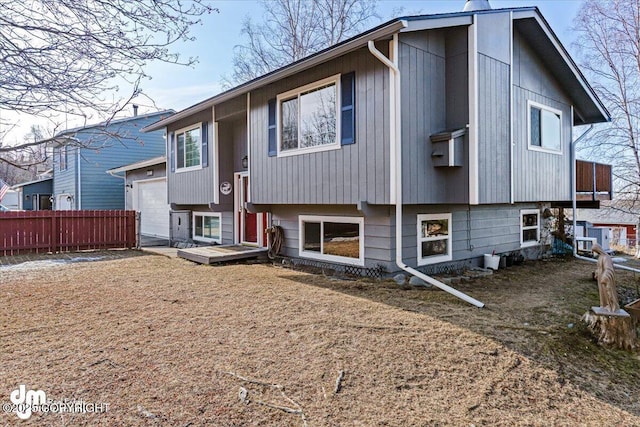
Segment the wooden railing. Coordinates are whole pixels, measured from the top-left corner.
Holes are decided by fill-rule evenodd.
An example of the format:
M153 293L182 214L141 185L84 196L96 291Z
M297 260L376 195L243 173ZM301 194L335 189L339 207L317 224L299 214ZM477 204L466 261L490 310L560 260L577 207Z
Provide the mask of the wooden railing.
M136 211L100 210L81 210L79 211L28 211L0 212L0 256L13 255L28 253L64 252L91 249L124 248L132 248L136 246Z
M611 165L597 163L578 160L576 162L576 184L577 200L587 201L588 200L612 200L613 196L612 170Z

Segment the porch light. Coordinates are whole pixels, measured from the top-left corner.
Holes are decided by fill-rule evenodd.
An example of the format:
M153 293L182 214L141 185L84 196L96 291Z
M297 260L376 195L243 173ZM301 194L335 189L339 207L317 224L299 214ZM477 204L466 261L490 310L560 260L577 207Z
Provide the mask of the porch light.
M248 157L246 154L242 159L242 167L246 169L247 167L248 169Z

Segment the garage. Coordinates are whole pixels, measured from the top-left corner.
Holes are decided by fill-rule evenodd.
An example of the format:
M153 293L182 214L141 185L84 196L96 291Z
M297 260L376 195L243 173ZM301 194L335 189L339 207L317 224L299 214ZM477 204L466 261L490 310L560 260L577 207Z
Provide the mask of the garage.
M143 235L169 238L169 214L170 208L167 202L167 189L166 178L163 178L133 181L133 206L134 210L141 212L141 234Z

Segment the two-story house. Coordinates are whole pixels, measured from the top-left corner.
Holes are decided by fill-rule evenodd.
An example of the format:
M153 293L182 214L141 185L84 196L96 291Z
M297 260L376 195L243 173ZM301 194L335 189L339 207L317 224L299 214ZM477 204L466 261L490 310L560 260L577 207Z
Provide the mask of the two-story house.
M542 212L554 203L571 201L573 126L609 121L608 113L537 7L472 10L455 13L398 18L317 53L203 101L147 127L145 131L165 130L168 136L168 195L173 214L171 223L173 238L209 243L266 245L264 227L277 224L284 229L284 255L301 260L397 271L409 267L428 272L442 268L444 263L467 263L490 252L535 251L541 243Z
M134 116L67 130L55 136L57 141L54 147L53 192L53 208L57 210L125 209L125 186L121 177L106 174L108 170L130 163L164 155L166 142L163 131L142 133L141 129L148 125L171 115L174 111L163 111L141 115L137 115L137 108Z

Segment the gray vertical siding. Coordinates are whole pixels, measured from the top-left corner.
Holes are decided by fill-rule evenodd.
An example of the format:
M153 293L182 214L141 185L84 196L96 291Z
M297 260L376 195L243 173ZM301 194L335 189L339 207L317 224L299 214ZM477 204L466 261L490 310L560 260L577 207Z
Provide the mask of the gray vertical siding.
M253 202L259 204L355 204L360 201L366 201L372 204L384 204L390 202L389 173L389 70L370 54L367 49L361 49L251 93L251 172ZM335 150L284 157L268 157L267 102L279 94L339 73L347 73L355 70L356 86L356 143ZM387 43L378 43L377 48L386 53L388 49Z
M246 104L246 97L239 97L215 107L216 119L218 127L217 144L218 148L216 157L213 116L210 111L201 112L185 119L171 126L169 132L173 132L196 123L206 121L210 122L209 133L209 166L200 170L177 173L168 172L169 194L170 203L177 204L178 210L185 209L191 211L212 212L221 213L222 244L232 244L234 240L234 215L233 208L235 187L230 195L219 194L219 205L209 205L214 202L215 193L219 191L219 187L214 185L214 179L217 173L219 183L228 182L235 186L234 173L245 170L242 166L242 158L247 155Z
M299 215L344 216L363 218L363 215L352 206L318 206L300 205L298 206L273 206L272 215L272 221L274 225L279 225L284 229L285 239L282 253L287 256L299 258ZM372 268L380 265L391 272L395 254L394 250L392 225L389 216L381 216L379 217L364 217L364 225L365 267Z
M520 249L520 210L536 208L536 204L521 204L517 205L467 206L454 205L430 206L408 206L404 209L403 228L403 249L405 262L411 266L417 266L417 214L452 213L452 252L453 262L481 257L485 254L494 252L503 253Z
M171 133L189 126L195 124L206 121L209 122L209 166L199 170L184 172L169 172L168 177L168 196L170 202L180 205L188 205L207 204L214 201L214 193L217 189L214 184L214 175L216 171L215 147L214 142L215 135L212 120L212 110L207 110L194 115L172 124L167 130L168 135ZM173 161L168 154L167 159L168 164ZM170 153L169 147L167 145L167 153ZM170 165L167 169L171 170Z
M464 128L468 122L467 69L467 60L466 29L452 29L444 31L424 31L413 34L401 35L400 54L402 118L403 176L403 200L405 204L438 203L465 203L468 199L468 150L465 141L464 153L465 163L464 167L444 168L437 168L433 166L431 154L433 149L429 136L448 130Z
M446 79L445 83L446 87L446 127L451 130L465 128L469 122L469 105L468 82L469 69L468 66L468 31L467 27L457 27L446 30L445 46L446 64ZM468 158L468 151L465 145L466 154L464 159ZM468 194L468 189L463 190Z
M447 205L419 205L405 206L403 218L403 260L410 266L417 267L417 214L452 213L452 262L477 259L487 253L504 253L520 249L520 210L525 209L535 209L537 204L527 204L481 206ZM364 217L364 226L365 266L370 268L382 265L389 273L400 270L395 264L395 215L389 215ZM299 215L345 216L362 217L360 213L352 207L342 206L274 206L272 212L273 224L282 226L286 235L282 254L295 258L299 257Z
M571 128L571 102L558 83L552 77L542 62L526 43L517 31L514 38L514 172L515 178L514 191L515 201L558 201L571 199L570 176L571 171L570 156ZM536 102L562 111L563 140L562 155L553 154L529 150L527 128L528 113L527 100Z
M478 137L480 204L510 203L510 93L509 88L510 66L500 61L479 53L478 64L478 106L479 110Z
M224 211L226 212L221 212L221 224L222 244L234 244L234 212L228 211Z

